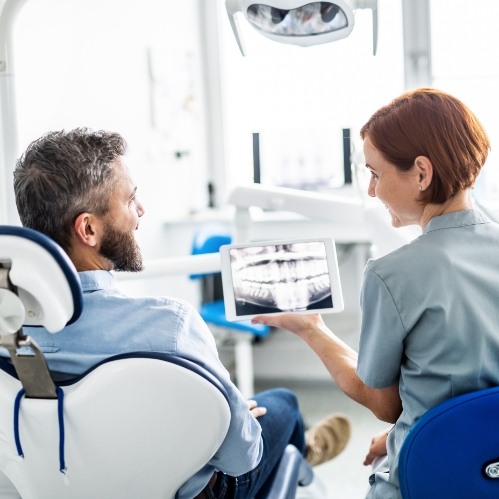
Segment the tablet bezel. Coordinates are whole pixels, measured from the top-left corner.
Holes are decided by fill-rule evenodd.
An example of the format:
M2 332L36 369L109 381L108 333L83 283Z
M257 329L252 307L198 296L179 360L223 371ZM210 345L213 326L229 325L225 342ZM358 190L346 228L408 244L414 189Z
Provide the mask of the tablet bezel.
M335 243L332 238L309 238L305 239L290 239L270 240L224 245L220 247L221 266L225 311L227 320L234 321L241 321L250 319L257 315L280 315L285 313L308 314L318 313L322 314L331 313L338 313L344 310L344 305L340 277ZM241 315L237 315L236 310L236 298L233 283L233 270L231 264L231 259L230 250L250 247L273 246L286 244L305 243L319 242L324 244L328 271L330 280L331 295L333 307L308 309L304 310L286 310L275 312L269 312Z

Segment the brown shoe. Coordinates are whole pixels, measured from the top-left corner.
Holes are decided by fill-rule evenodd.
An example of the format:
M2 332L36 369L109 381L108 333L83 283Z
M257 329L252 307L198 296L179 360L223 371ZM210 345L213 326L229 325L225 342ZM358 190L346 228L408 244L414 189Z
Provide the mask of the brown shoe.
M332 459L342 452L350 438L351 432L351 425L347 416L339 413L333 413L320 421L307 431L305 435L306 445L306 459L309 464L316 466Z

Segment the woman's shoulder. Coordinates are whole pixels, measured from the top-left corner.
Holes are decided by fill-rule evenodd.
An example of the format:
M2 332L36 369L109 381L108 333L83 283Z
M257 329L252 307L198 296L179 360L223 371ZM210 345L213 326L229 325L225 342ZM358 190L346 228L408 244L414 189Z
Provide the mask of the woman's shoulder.
M380 269L396 267L401 265L405 266L410 262L414 261L418 262L423 259L427 258L428 254L434 252L430 244L429 246L421 235L412 241L378 258L370 258L367 263L367 268L374 269Z
M438 269L441 271L448 267L452 267L451 255L443 248L437 244L433 244L428 238L422 235L411 242L377 259L370 259L367 263L365 270L365 274L373 273L386 282L393 278L399 280L402 278L412 281L428 274L432 274Z

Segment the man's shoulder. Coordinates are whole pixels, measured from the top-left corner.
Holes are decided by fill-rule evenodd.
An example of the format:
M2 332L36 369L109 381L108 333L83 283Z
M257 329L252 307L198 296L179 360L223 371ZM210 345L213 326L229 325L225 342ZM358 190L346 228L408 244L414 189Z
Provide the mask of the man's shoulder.
M193 306L185 300L176 297L156 295L129 295L124 293L117 289L112 290L101 290L101 292L97 294L92 293L84 295L84 298L90 300L93 298L98 301L102 299L103 305L107 302L108 306L112 306L112 303L123 306L134 307L134 306L163 308L177 310L188 310L193 309Z

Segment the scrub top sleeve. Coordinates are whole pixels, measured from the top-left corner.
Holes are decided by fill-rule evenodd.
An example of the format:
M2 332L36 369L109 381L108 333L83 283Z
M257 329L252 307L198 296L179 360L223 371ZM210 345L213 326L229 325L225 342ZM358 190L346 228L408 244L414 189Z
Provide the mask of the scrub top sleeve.
M357 373L364 383L374 388L386 388L396 383L399 377L403 352L403 344L406 334L400 315L389 289L380 277L368 267L365 272L361 295L362 320L358 360Z

